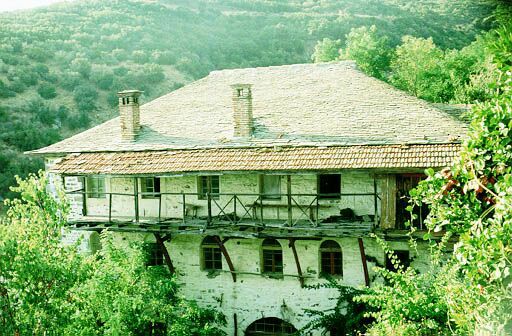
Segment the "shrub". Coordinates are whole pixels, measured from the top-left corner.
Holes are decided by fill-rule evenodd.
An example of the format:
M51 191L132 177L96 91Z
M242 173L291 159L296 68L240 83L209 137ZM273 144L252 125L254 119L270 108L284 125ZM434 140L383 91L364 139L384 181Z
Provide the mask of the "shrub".
M53 85L46 83L42 83L37 90L38 93L42 98L47 99L52 99L56 97L57 95L56 89Z

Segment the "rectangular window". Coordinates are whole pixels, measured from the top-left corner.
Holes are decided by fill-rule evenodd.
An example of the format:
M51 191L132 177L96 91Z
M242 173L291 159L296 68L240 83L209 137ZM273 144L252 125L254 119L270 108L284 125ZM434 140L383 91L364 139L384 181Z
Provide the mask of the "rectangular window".
M212 199L219 199L220 187L220 176L200 176L198 180L198 189L199 199L207 199L206 194L210 193Z
M204 270L221 270L222 268L222 256L220 248L217 246L204 246L203 248L204 264Z
M263 273L283 273L283 266L282 251L279 249L273 250L275 249L263 249Z
M341 174L323 174L318 176L318 197L321 199L339 199L341 191Z
M260 175L260 192L262 195L263 199L273 199L277 200L281 199L281 176L277 175Z
M95 176L91 176L86 178L86 186L87 198L104 198L106 197L105 192L105 180L103 177Z
M160 178L156 177L148 177L146 178L141 178L141 184L142 198L146 199L157 198L160 196Z
M322 273L332 275L342 275L342 255L340 251L321 251L321 259Z

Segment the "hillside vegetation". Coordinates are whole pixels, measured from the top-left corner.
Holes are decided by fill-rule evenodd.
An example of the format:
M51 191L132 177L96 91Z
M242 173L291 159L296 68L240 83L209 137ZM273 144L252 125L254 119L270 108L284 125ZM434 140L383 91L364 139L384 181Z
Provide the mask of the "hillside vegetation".
M0 14L0 199L9 195L8 186L14 183L13 174L25 175L42 167L42 159L25 156L22 152L44 146L111 118L116 114L117 91L128 88L144 89L146 101L173 90L216 69L275 65L310 62L316 42L325 38L336 39L342 44L352 28L375 25L377 30L386 37L390 48L399 45L404 34L431 39L441 49L459 49L471 43L477 34L490 28L491 20L484 20L492 14L493 5L478 1L423 0L419 1L397 0L331 0L315 1L215 0L107 1L91 0L55 5L35 10Z

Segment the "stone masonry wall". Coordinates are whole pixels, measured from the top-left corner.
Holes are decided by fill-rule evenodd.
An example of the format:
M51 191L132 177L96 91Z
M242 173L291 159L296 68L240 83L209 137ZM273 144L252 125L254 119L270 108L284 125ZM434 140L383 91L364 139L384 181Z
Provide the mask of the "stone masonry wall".
M201 269L201 243L205 236L199 235L176 235L166 245L177 271L181 294L188 299L195 300L200 306L214 308L226 315L227 325L225 329L228 335L233 335L235 327L233 315L237 314L238 323L237 327L238 335L243 335L247 327L254 321L264 317L275 317L285 320L299 329L310 321L310 317L305 313L305 309L324 310L331 308L335 303L336 291L331 289L311 289L301 288L297 275L297 270L293 255L286 239L279 239L283 253L283 279L277 279L261 274L261 239L229 239L225 245L237 272L237 281L233 282L228 266L223 258L222 272L209 272ZM364 276L357 238L332 238L340 244L343 255L343 277L338 279L341 284L352 286L364 286ZM302 270L306 277L305 285L312 285L325 282L319 275L319 248L322 241L298 240L296 246ZM365 252L369 260L368 265L372 282L375 277L373 268L377 263L385 265L384 253L373 239L364 238ZM411 250L412 266L423 271L428 263L428 247L420 242L418 254ZM150 242L154 241L152 235L125 233L120 233L115 236L124 244L134 239ZM388 242L392 248L398 250L409 250L407 242ZM318 330L311 335L320 336L322 331Z

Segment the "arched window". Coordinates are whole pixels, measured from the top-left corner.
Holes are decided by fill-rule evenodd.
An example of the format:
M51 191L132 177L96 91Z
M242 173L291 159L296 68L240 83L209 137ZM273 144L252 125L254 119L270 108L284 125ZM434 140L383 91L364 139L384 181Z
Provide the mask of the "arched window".
M291 324L278 318L274 317L269 317L260 319L254 322L246 328L245 336L283 336L294 335L297 333L297 329Z
M202 266L203 270L209 270L207 271L218 270L222 270L222 255L221 250L216 240L213 236L208 236L204 238L201 246L202 252Z
M262 273L276 273L283 274L283 264L282 249L280 243L276 239L268 238L263 241L262 246Z
M340 245L336 242L332 240L327 240L321 243L320 250L321 274L324 275L328 275L343 276L343 264L342 253Z

